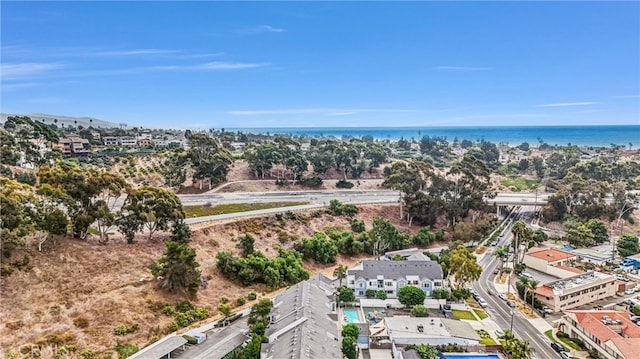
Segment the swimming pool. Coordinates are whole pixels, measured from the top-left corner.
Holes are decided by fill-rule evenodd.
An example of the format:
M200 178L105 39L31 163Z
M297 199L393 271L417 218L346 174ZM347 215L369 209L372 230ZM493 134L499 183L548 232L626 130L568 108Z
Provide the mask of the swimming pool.
M360 323L358 312L357 310L350 309L346 309L342 311L344 312L344 314L347 319L347 323L351 324L352 323Z
M498 355L494 354L471 354L467 355L461 354L448 354L443 356L446 359L499 359Z

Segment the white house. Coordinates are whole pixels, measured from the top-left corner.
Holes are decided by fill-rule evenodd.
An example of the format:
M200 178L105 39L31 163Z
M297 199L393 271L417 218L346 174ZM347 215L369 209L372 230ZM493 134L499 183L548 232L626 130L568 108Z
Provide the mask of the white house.
M425 292L427 296L431 296L432 289L440 289L446 286L443 276L443 272L441 267L436 261L426 260L407 260L403 261L363 261L356 267L347 271L347 287L354 290L356 298L364 298L367 290L371 289L375 291L384 290L387 294L387 298L397 298L398 293L401 288L408 285L419 287Z

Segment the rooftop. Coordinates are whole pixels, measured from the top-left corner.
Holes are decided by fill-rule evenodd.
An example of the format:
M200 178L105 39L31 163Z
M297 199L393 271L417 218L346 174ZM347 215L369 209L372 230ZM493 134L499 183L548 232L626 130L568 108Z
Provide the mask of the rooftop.
M271 312L272 321L265 334L269 339L269 343L261 345L261 358L340 358L341 356L337 340L339 335L332 305L334 300L334 289L326 277L319 275L305 281L298 283L279 295L273 300L274 306ZM334 314L333 319L330 314Z
M526 254L528 255L537 258L545 260L548 262L553 262L567 259L575 257L575 254L551 248L539 249L541 248L533 248Z
M388 317L384 319L390 336L398 338L403 337L415 338L416 336L431 337L454 337L480 341L480 337L469 323L451 319L423 317L411 317L398 316L394 317Z
M599 272L591 271L585 273L551 282L545 284L542 286L552 288L554 292L561 292L566 290L570 290L577 287L596 282L609 280L614 281L615 277L611 275ZM537 288L536 292L542 294Z
M348 271L348 275L354 275L357 279L358 277L369 278L375 278L378 276L382 276L387 279L397 279L412 275L418 276L422 278L437 279L443 279L443 274L441 266L437 262L429 260L424 260L418 261L414 260L400 261L362 261L359 266Z
M611 345L617 348L626 359L639 359L640 357L640 328L631 321L629 316L626 312L612 311L599 311L567 311L566 316L575 320L587 331L596 337L604 344L609 340Z
M575 273L580 274L582 274L586 272L582 270L577 268L566 266L557 266L557 268L558 268Z
M385 260L392 260L393 256L399 255L406 260L411 260L426 261L431 259L422 253L424 251L417 248L410 248L408 249L386 252L384 256L380 257L380 259Z

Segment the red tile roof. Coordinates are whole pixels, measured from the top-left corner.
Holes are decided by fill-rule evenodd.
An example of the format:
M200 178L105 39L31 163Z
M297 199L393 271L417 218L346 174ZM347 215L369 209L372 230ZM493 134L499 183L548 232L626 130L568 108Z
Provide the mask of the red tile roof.
M622 353L625 359L640 359L640 327L633 323L627 313L615 311L567 311L567 313L574 315L578 323L588 332L600 340L603 344L609 341ZM607 325L601 322L606 315L612 320L617 320L621 321L621 325ZM623 337L613 329L614 328L621 329Z
M577 268L566 266L558 266L556 267L567 271L573 272L579 274L581 274L586 273L586 272Z
M527 255L546 260L548 262L553 262L570 258L576 257L574 254L567 252L555 249L549 248L542 249L538 248L532 248L527 254Z

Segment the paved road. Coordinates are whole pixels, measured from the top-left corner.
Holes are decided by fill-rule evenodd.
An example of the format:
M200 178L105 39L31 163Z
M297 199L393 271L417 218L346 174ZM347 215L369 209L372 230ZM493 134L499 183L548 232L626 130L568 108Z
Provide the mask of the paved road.
M550 341L524 317L519 312L515 311L513 317L511 309L503 300L494 295L489 295L488 290L490 289L494 294L497 292L493 284L494 275L493 270L500 265L498 258L489 253L479 260L479 263L484 269L478 281L474 284L474 288L489 304L487 311L496 323L500 325L502 329L509 329L513 323L513 331L516 336L528 342L533 349L537 359L558 359L559 355L550 348ZM533 211L533 207L524 207L516 214L513 223L518 219L525 219L532 215L527 211ZM507 243L511 240L511 229L509 225L505 231L503 237L498 244L503 245Z
M270 202L303 201L314 203L327 203L333 199L337 199L343 202L349 203L350 202L357 203L365 201L373 203L377 201L382 202L388 202L394 200L399 200L399 192L392 190L325 190L321 191L256 192L212 193L181 195L178 196L184 205L222 204L235 203L263 203ZM495 198L486 200L489 204L506 205L542 205L546 203L549 195L545 193L519 193L504 192L498 193Z
M236 347L243 343L248 338L241 332L248 329L247 321L249 317L245 316L235 322L231 325L221 329L217 329L213 332L208 333L208 338L204 343L197 345L188 345L184 351L177 350L174 357L177 358L202 359L220 359Z

